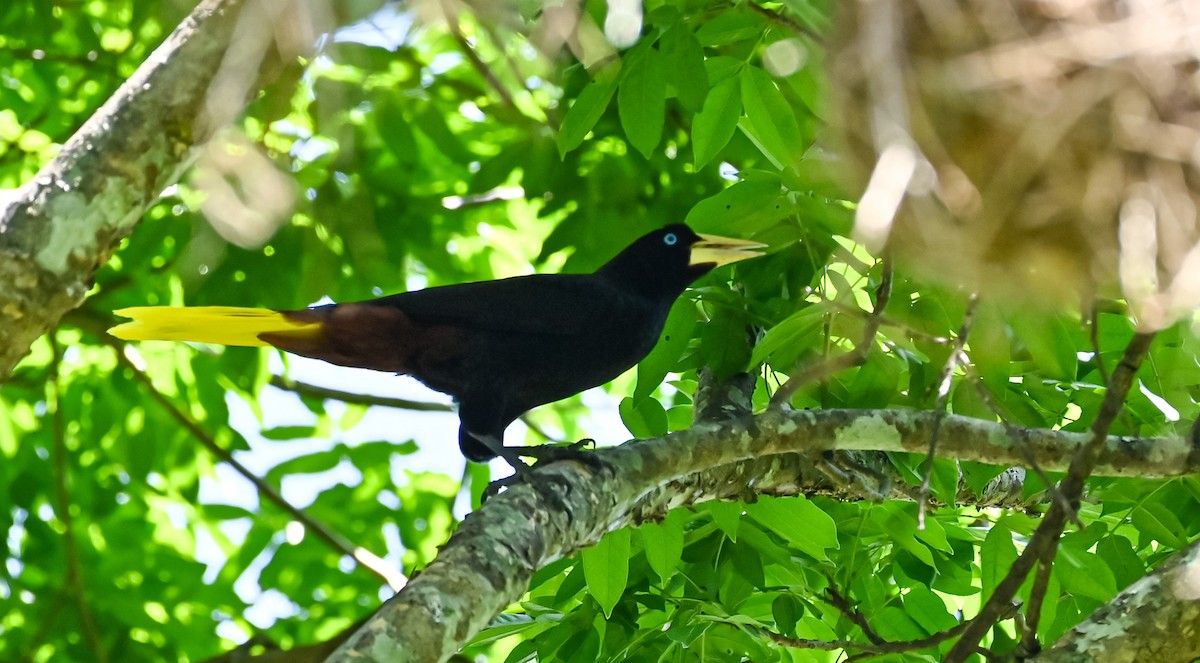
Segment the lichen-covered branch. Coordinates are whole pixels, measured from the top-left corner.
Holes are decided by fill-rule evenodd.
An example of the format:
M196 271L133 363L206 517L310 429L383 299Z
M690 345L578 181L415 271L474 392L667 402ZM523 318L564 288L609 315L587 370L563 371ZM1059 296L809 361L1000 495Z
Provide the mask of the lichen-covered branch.
M0 381L4 381L35 339L56 325L63 314L79 305L91 284L94 275L166 187L177 181L199 148L242 110L245 102L280 60L271 56L289 24L288 15L299 24L306 10L303 1L266 3L258 0L204 0L96 113L67 142L56 157L30 181L0 199Z
M1129 586L1114 599L1076 626L1040 655L1030 660L1040 663L1057 663L1069 661L1191 661L1200 657L1200 572L1200 542L1196 542L1183 552L1166 561L1146 576Z
M447 658L525 591L534 571L599 539L605 532L652 517L672 508L712 498L740 496L749 490L783 493L804 482L802 453L835 449L922 452L925 448L936 413L904 410L836 410L792 412L773 410L754 417L743 417L718 424L699 424L686 431L594 452L612 471L600 471L572 462L554 463L535 469L536 485L516 484L467 518L433 562L332 656L329 661L435 661ZM1106 440L1096 473L1114 475L1167 476L1200 471L1200 459L1185 440L1113 438ZM1001 424L950 415L942 418L939 449L944 456L1007 465L1020 464L1021 455ZM1021 435L1047 470L1066 468L1074 451L1088 440L1089 435L1030 429Z

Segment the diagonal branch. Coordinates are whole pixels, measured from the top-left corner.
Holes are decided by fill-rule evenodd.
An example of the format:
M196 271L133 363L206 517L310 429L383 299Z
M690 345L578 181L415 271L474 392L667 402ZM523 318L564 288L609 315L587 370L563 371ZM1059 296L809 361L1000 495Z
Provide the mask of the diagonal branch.
M279 492L235 459L232 453L220 446L215 439L156 388L148 375L131 361L124 351L126 347L114 341L111 345L114 349L119 364L133 373L134 378L144 386L152 399L157 403L204 447L217 458L231 467L253 485L261 496L287 513L332 549L353 559L395 589L404 586L408 579L380 558L361 547L356 546L314 519L302 510L288 502Z
M223 64L246 0L205 0L90 119L34 179L12 193L0 207L0 380L5 379L33 340L53 327L64 313L79 305L90 286L93 272L108 259L121 238L127 235L164 188L175 181L191 162L194 151L220 127L206 103L209 87ZM226 99L229 108L234 109L225 122L242 107L245 99Z
M978 307L978 293L972 293L969 299L964 317L939 381L935 407L934 406L935 418L930 437L923 475L919 490L918 528L924 529L926 507L937 448L938 437L942 416L946 411L946 406L955 370L961 364L967 364L964 349L973 324Z
M53 398L52 402L53 462L55 478L55 513L62 522L67 565L66 581L68 594L72 595L76 601L84 636L91 653L99 663L108 663L107 649L102 644L93 613L88 604L78 544L75 534L68 485L69 481L67 465L66 424L61 407L62 397L60 376L61 350L55 335L51 334L49 338L53 356L50 377L50 386Z
M950 651L945 660L949 663L959 663L973 653L985 634L999 621L1028 575L1038 563L1052 557L1066 522L1074 514L1068 509L1075 509L1082 494L1085 481L1092 473L1104 448L1111 425L1122 409L1139 367L1155 336L1154 332L1139 332L1133 337L1113 373L1097 416L1090 429L1089 439L1075 450L1067 473L1058 488L1070 506L1064 506L1064 500L1055 500L1023 552L972 621L961 638Z
M312 46L321 23L318 3L295 0L204 0L63 146L56 156L30 180L15 190L0 190L0 381L5 380L35 339L56 326L64 314L78 306L92 286L94 275L168 186L177 182L209 139L235 119L256 92L282 69L282 63ZM370 12L379 0L369 0L353 5L354 14Z

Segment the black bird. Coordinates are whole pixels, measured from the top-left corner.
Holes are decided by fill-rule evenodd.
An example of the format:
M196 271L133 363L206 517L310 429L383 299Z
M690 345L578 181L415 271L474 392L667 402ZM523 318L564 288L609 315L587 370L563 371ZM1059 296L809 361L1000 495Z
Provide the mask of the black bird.
M110 334L126 340L176 340L246 346L270 346L335 364L411 375L433 389L453 396L459 402L459 446L468 459L481 462L500 455L519 472L527 467L519 456L545 458L563 450L556 447L512 448L503 446L503 433L509 424L529 409L570 396L613 379L645 357L658 340L671 305L690 283L718 266L759 255L763 244L698 234L683 224L674 224L641 237L593 274L541 274L431 288L361 302L318 306L303 310L280 311L231 307L131 307L114 312L134 320L109 329Z

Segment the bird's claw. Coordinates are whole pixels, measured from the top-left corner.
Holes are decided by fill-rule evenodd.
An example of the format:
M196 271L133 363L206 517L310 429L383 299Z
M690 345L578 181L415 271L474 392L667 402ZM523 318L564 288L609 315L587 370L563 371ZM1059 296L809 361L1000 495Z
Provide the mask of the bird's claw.
M502 456L514 468L514 474L492 482L485 488L482 499L485 501L505 488L521 483L528 483L536 487L543 478L536 478L531 475L533 468L518 457L526 457L535 459L539 465L562 461L575 461L596 472L611 471L611 465L584 448L596 443L592 439L586 438L566 446L545 445L536 447L506 448L510 451Z

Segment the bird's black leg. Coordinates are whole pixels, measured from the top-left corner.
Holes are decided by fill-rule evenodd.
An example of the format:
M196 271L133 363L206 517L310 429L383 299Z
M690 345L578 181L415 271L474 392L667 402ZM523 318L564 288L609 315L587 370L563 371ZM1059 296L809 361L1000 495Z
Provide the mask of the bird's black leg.
M506 447L501 439L493 435L478 434L464 429L465 433L473 440L482 445L496 457L503 459L512 466L516 474L520 475L531 469L529 464L520 458L524 455L516 448ZM484 462L487 458L470 458L478 462Z
M503 488L519 483L527 483L539 489L539 481L535 481L529 473L533 468L521 458L525 457L534 458L540 463L547 463L568 460L579 462L596 471L605 471L611 469L609 464L581 448L595 441L586 439L568 446L506 447L497 437L480 435L466 431L468 435L514 467L514 475L494 481L488 485L483 494L484 500L499 493ZM553 501L561 503L561 498L554 496L553 492L539 491Z

